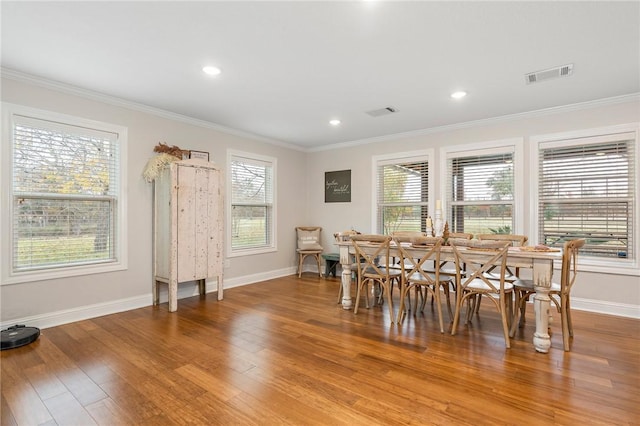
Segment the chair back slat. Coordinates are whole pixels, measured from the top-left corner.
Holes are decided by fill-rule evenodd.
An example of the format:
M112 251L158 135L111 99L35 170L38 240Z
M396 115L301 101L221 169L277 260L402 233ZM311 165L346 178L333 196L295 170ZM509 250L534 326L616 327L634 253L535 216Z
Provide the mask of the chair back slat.
M475 236L479 240L488 240L509 242L513 246L525 246L528 240L528 237L524 235L512 234L479 234Z
M395 231L391 233L392 238L399 237L403 237L401 238L408 237L421 237L426 236L428 235L424 232L420 231Z
M448 239L459 239L470 240L473 238L473 234L471 233L458 232L454 233L449 233Z

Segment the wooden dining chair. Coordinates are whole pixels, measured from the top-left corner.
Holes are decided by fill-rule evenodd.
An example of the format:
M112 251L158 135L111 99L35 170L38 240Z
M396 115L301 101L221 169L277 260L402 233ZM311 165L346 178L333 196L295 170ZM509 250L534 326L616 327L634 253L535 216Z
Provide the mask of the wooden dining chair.
M392 239L397 237L404 238L409 238L424 237L428 236L426 232L418 231L394 231L390 234ZM402 261L401 257L397 256L392 256L390 263L390 268L402 269L400 262ZM400 289L401 282L400 281L400 276L396 277L398 278L392 280L392 284L394 284ZM391 295L393 299L394 286L392 285L391 288Z
M454 255L457 277L456 305L451 335L456 334L463 305L474 298L481 296L486 296L493 302L500 314L506 347L510 349L509 328L509 321L511 317L513 284L505 280L506 264L509 244L505 242L480 242L459 247L454 241L451 245ZM498 279L490 279L486 274L488 270L495 266L499 273ZM470 321L472 312L472 304L468 303L465 324ZM466 270L463 270L463 265L466 265Z
M585 239L574 239L564 243L563 250L560 283L552 282L549 295L561 317L563 341L564 351L570 351L570 337L573 337L573 330L571 316L570 295L577 276L577 267L578 253L585 243ZM515 336L516 327L523 327L525 320L526 308L526 304L530 296L536 292L532 280L517 280L514 284L515 303L514 316L511 325L510 333L511 337Z
M302 266L306 257L309 256L315 258L318 265L318 275L322 278L322 270L320 267L320 256L322 253L323 249L320 243L320 233L323 229L319 226L298 226L296 229L296 234L298 241L298 245L296 251L298 254L298 278L302 277Z
M440 275L438 269L433 273L426 269L432 261L440 264L440 250L444 239L424 236L412 237L399 236L393 238L401 258L401 285L400 306L397 318L398 325L402 322L411 304L409 297L411 290L415 290L413 314L417 314L418 299L426 300L427 295L430 294L435 302L441 333L444 333L440 291L440 287L444 285L448 288L450 279L446 279L443 283L440 279ZM405 308L405 300L409 300L409 307ZM411 249L419 248L420 252ZM425 304L422 303L422 310Z
M388 306L391 324L394 322L394 315L393 302L391 296L391 292L392 280L399 278L401 271L394 268L390 268L390 245L392 240L391 236L366 234L359 234L350 237L355 253L355 258L361 260L355 262L357 267L357 285L356 302L353 314L357 314L359 306L362 289L365 288L366 306L369 309L369 300L370 284L373 290L376 285L379 286L380 298L374 297L374 303L386 300Z
M476 237L479 241L493 241L508 242L510 246L517 247L525 246L528 240L528 237L524 235L514 234L477 234ZM509 267L507 267L505 275L505 280L512 283L520 277L520 268L516 267L513 270ZM475 301L474 311L477 312L479 311L482 298L478 297ZM498 276L493 272L495 268L491 268L487 272L488 277L494 279Z
M442 283L442 287L446 299L447 309L451 323L453 320L453 312L451 304L450 291L456 291L456 284L455 280L456 274L456 267L447 261L441 261L439 262L433 262L432 268L427 268L428 272L434 273L438 270ZM450 233L447 242L456 242L460 243L469 241L473 238L473 234L469 233ZM432 306L434 302L432 297ZM439 265L438 269L435 265Z

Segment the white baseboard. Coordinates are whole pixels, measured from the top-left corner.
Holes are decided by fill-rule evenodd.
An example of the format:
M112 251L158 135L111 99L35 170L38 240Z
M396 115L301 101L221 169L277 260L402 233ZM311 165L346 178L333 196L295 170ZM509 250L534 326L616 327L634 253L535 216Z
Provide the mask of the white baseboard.
M640 319L640 306L636 305L611 302L596 300L577 298L571 297L571 309L579 310L625 317Z
M2 322L0 326L2 330L17 324L21 324L42 329L130 310L150 306L153 300L151 292L143 295L103 303L84 306L77 308L41 314ZM224 289L227 289L294 274L298 270L294 267L224 280L223 281ZM178 288L178 299L196 296L198 295L198 288L196 284L186 285L181 284ZM160 304L168 302L167 286L160 283ZM216 279L206 283L206 293L212 293L217 292L217 284Z
M99 304L88 305L77 308L53 312L7 321L0 324L0 328L4 329L10 326L18 324L35 327L42 329L69 323L93 318L134 309L151 305L152 300L150 292L148 295L143 295L125 299L116 300Z
M152 294L150 292L143 295L66 310L48 313L6 321L0 324L1 330L16 324L22 324L42 329L125 311L150 306L152 302ZM572 298L572 309L640 319L640 305L634 305L587 299ZM263 281L291 275L297 272L296 267L290 267L263 273L255 274L223 280L224 290ZM178 299L196 296L199 294L196 284L187 286L183 285L179 286ZM217 292L217 284L214 280L207 283L206 289L207 293ZM160 303L167 303L167 294L166 285L160 288ZM317 272L317 267L312 271Z

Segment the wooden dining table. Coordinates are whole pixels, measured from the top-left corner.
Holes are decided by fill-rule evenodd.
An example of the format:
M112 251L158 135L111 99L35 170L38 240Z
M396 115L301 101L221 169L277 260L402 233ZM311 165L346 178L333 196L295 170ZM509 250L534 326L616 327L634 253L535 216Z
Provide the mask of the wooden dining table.
M533 338L533 345L536 351L542 353L548 353L551 345L551 340L548 331L550 307L550 298L549 293L552 281L554 261L559 261L563 258L561 250L545 251L535 251L530 248L510 247L507 258L507 266L512 267L527 268L532 270L532 277L536 292L534 299L534 306L536 329ZM347 309L352 309L351 284L355 249L350 241L339 241L335 243L339 247L340 257L340 263L342 268L341 283L343 288L342 308ZM451 246L441 246L441 261L453 262L455 257ZM477 258L479 264L493 256L490 252L478 250L471 250L473 258ZM409 246L404 249L410 254L419 259L426 248ZM374 253L378 246L364 244L363 246L366 252ZM390 250L390 256L400 257L399 249L392 246Z

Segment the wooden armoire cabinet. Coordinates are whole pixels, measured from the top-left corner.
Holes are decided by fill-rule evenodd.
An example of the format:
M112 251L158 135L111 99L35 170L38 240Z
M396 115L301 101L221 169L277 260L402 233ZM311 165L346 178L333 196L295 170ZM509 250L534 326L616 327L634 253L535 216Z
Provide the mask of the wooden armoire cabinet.
M154 181L154 264L153 301L154 305L159 304L159 283L168 283L169 312L177 311L177 289L179 283L197 281L200 295L206 294L206 278L217 278L217 300L223 300L223 188L221 171L211 163L203 160L193 159L173 162L163 170L159 177Z

